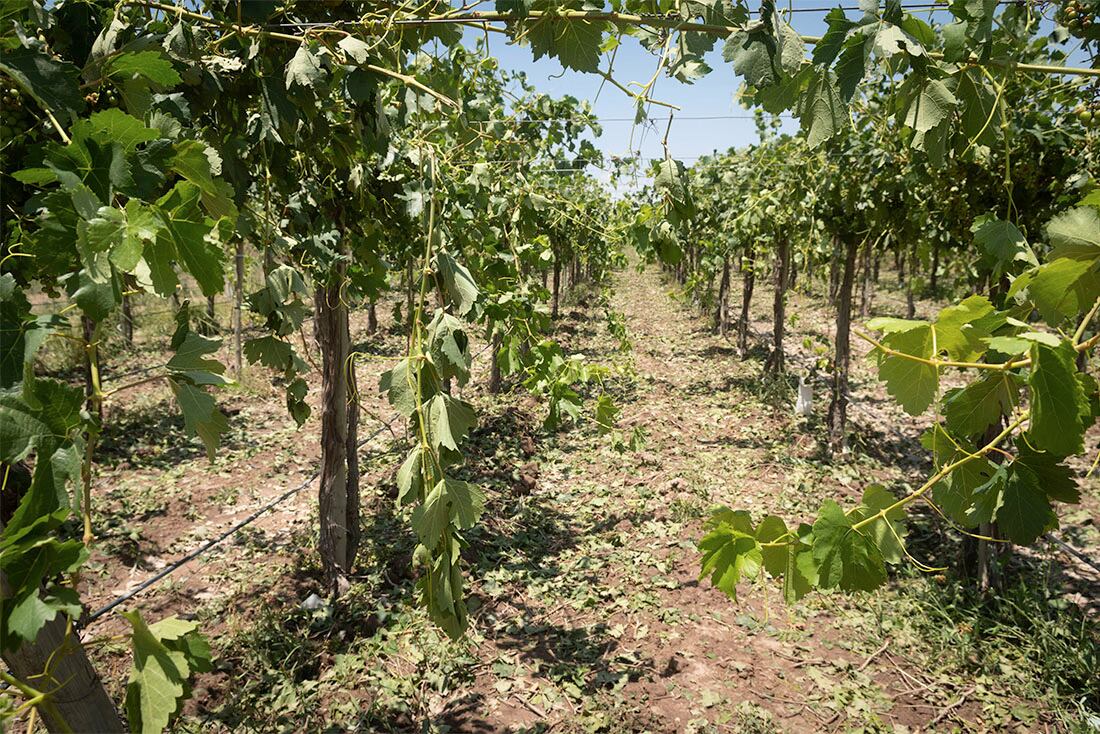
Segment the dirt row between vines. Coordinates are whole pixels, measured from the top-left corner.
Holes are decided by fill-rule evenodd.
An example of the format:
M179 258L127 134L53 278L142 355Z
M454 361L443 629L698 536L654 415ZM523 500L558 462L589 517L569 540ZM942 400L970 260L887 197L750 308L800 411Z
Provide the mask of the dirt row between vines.
M612 306L624 316L633 351L619 353L592 294L574 299L557 331L567 347L611 368L605 383L622 407L621 439L638 427L646 440L634 451L584 426L550 433L538 429L543 407L518 392L499 400L484 394L488 358L479 356L463 396L474 401L484 419L472 438L467 474L490 494L484 523L468 537L472 629L468 641L450 644L414 608L410 532L391 504L392 478L404 429L386 432L364 449L364 545L354 591L334 608L304 609L301 603L318 587L312 544L316 500L313 486L132 603L153 619L175 612L198 617L220 657L216 671L200 678L180 730L214 730L513 731L743 731L916 730L927 724L989 730L1050 723L1042 705L1014 691L1012 681L961 681L904 617L891 591L875 596L822 595L787 610L773 588L745 585L735 602L698 580L698 540L708 508L718 503L801 521L827 497L856 497L867 482L903 483L922 471L915 447L917 425L891 408L863 360L856 367L857 427L853 454L832 462L822 456L821 402L810 420L793 415L790 386L768 386L761 380L762 350L742 361L728 340L711 334L706 320L672 296L673 286L655 269L617 273ZM105 497L99 541L83 582L95 608L313 473L317 458L317 416L295 431L266 375L251 375L239 392L221 400L232 412L227 446L212 465L182 433L159 386L143 388L114 410L97 491ZM359 362L364 437L393 415L372 388L403 345L399 333L366 337L359 313L353 324L367 358ZM828 313L809 297L793 295L791 347L801 365L830 338ZM128 657L120 645L97 650L113 689L121 694ZM1077 515L1078 538L1096 542L1094 503ZM753 306L756 331L769 330L770 292L762 291ZM110 615L89 630L94 635L122 633L126 623Z

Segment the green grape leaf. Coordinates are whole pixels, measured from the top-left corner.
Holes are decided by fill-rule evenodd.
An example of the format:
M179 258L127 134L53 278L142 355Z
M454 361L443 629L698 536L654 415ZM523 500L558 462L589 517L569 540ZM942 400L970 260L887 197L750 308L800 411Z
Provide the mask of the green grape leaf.
M175 293L179 282L174 268L175 252L170 239L162 234L153 242L146 245L143 255L144 266L148 273L147 278L138 275L139 283L152 288L159 296L168 297Z
M286 370L291 361L294 354L294 347L288 342L273 336L269 335L244 341L243 346L244 355L249 362L254 364L259 363L266 367L282 371Z
M545 56L557 58L564 68L582 72L595 72L599 70L600 50L606 25L602 22L584 21L556 22L551 17L533 24L527 28L527 38L530 43L534 59L537 60Z
M439 310L428 327L428 351L442 379L455 378L460 386L466 384L470 376L469 369L472 358L469 352L469 342L462 322L443 311Z
M209 296L216 295L224 289L223 251L206 238L212 228L199 209L201 190L191 183L181 181L158 201L155 209L163 226L157 244L166 248L163 254L171 258L171 251L175 252L186 269L197 281L204 295Z
M1085 276L1093 268L1094 261L1061 258L1044 263L1035 271L1028 285L1028 294L1047 323L1056 324L1068 317L1072 317L1079 313L1083 304L1087 308L1095 297L1094 288L1080 288L1085 284Z
M337 43L337 47L341 49L354 63L359 65L366 64L370 58L371 48L367 43L360 39L350 36L346 36Z
M1009 471L1002 493L1002 502L996 513L998 528L1006 538L1017 544L1030 545L1042 534L1057 527L1058 520L1045 493L1039 485L1038 477L1029 470L1021 465L1014 463Z
M601 393L597 401L595 412L595 418L599 433L602 435L606 435L612 431L616 424L621 410L611 397L606 393Z
M436 271L441 279L443 288L458 314L464 316L472 309L479 295L479 290L469 271L449 254L444 252L436 253L435 260Z
M207 359L206 355L217 353L221 346L221 340L204 336L188 331L166 366L176 379L185 379L197 385L224 385L232 383L232 380L224 376L225 366L215 359Z
M106 319L121 300L121 294L117 278L110 277L108 270L108 279L97 279L96 274L86 269L82 269L70 278L67 284L71 300L91 319L98 322Z
M1000 501L1005 474L998 466L986 459L980 458L966 463L955 469L947 479L940 482L933 488L933 500L953 521L965 528L972 528L986 522L991 522Z
M884 559L867 528L857 530L853 528L855 519L846 515L839 505L833 500L827 500L822 506L813 527L812 555L819 575L819 585L823 588L840 588L847 591L860 590L873 590L882 584L886 578Z
M37 589L33 589L15 599L5 600L5 606L11 606L7 613L6 628L6 633L28 642L33 642L42 628L49 622L53 620L60 611L58 605L49 603L48 599L39 594ZM79 616L81 608L78 600L75 606L75 616Z
M1019 228L1013 223L995 218L991 215L982 215L975 219L972 228L973 242L983 253L983 258L987 266L993 270L993 277L998 278L1016 262L1033 267L1039 264L1036 257Z
M984 353L986 346L984 340L997 328L1004 324L1005 317L997 313L987 297L973 294L957 305L950 306L941 310L934 324L937 350L947 353L950 359L961 361L975 361Z
M1070 209L1054 216L1046 225L1046 235L1053 247L1048 260L1064 258L1094 262L1100 257L1100 215L1095 208L1082 206Z
M824 19L827 29L819 42L814 46L811 57L814 64L829 67L840 53L851 30L857 28L859 24L848 19L842 9L838 7L830 10Z
M181 82L181 78L169 60L163 57L159 51L146 50L148 51L125 52L110 57L105 65L104 75L113 79L120 80L139 77L161 88L168 88L173 87Z
M998 424L1002 416L1007 415L1018 402L1018 392L1017 377L1006 372L992 372L961 389L950 390L945 396L944 405L944 415L947 428L952 434L969 437L981 436L990 426Z
M900 27L889 23L882 23L875 34L873 43L876 55L884 59L890 59L897 55L902 54L913 56L920 56L924 55L924 49L920 42Z
M74 590L54 584L51 580L61 575L74 574L88 558L88 550L80 540L61 540L46 534L64 519L68 511L51 514L36 515L30 523L6 526L0 537L0 568L11 591L0 605L0 641L5 652L17 648L23 641L32 643L44 625L61 613L77 618L83 609Z
M933 403L939 388L939 375L935 366L904 357L879 352L879 379L886 383L888 393L895 398L909 415L920 415ZM933 358L933 330L931 325L925 322L904 322L900 320L873 319L867 326L874 329L884 329L883 343L892 350L924 359Z
M14 276L10 273L0 274L0 388L8 388L23 380L26 366L32 363L39 349L51 332L57 329L69 329L68 320L50 315L34 317L31 312L31 307L24 290L17 285Z
M149 213L141 208L141 203L132 199L128 204L140 218L131 231L126 211L110 207L100 207L96 216L91 219L78 221L77 247L85 268L95 282L105 282L112 276L108 262L126 272L132 271L140 260L145 242L154 240L160 223L152 216L141 217L141 212Z
M813 149L832 138L848 120L848 110L838 91L835 79L827 69L812 78L799 112L799 116L802 130L806 136L809 147Z
M418 500L423 488L422 467L422 449L418 446L411 450L397 472L396 479L398 490L397 502L399 506L406 506L412 504Z
M699 542L698 546L702 555L700 579L710 576L712 585L725 593L732 599L737 600L736 587L742 577L754 578L759 574L763 560L760 547L752 532L751 522L747 513L725 510L718 511L707 524L711 529Z
M1048 453L1034 450L1024 441L1017 441L1016 446L1016 457L1013 463L1014 468L1022 467L1035 476L1038 485L1048 497L1066 503L1080 503L1080 491L1076 480L1071 469L1062 463L1060 457Z
M693 199L691 183L684 165L681 161L670 159L660 161L653 182L654 188L661 192L681 216L688 217L693 216L696 210ZM668 221L660 221L657 225L659 229L665 227L671 228ZM665 257L666 262L670 261Z
M782 577L788 570L789 546L761 547L761 556L763 565L769 574L776 578ZM788 535L788 530L783 520L777 516L769 515L762 519L755 531L754 536L760 544L775 542Z
M957 104L957 100L945 83L939 80L927 80L920 87L919 91L913 96L905 115L905 125L919 132L927 132L938 126L949 118Z
M1083 450L1083 409L1087 409L1087 402L1081 385L1076 378L1075 358L1077 354L1067 342L1056 348L1039 342L1032 345L1032 361L1029 383L1031 394L1030 422L1027 435L1031 444L1039 449L1061 457L1079 453Z
M436 547L443 538L444 531L452 524L459 529L464 529L474 526L484 510L485 495L476 484L446 477L437 483L429 493L424 502L413 510L412 523L421 543L430 548Z
M5 49L0 58L0 70L6 73L21 88L47 109L57 113L66 113L74 116L85 106L79 87L79 70L70 63L56 60L43 52L27 48Z
M85 120L80 120L74 127L74 133L83 136L99 136L118 144L127 152L133 151L143 144L156 140L161 136L160 132L145 125L142 121L118 108L110 108L93 114Z
M286 404L289 413L299 427L305 424L311 413L311 408L305 401L309 388L305 380L299 377L292 380L286 386Z
M84 444L82 440L76 440L52 450L50 445L38 452L33 470L30 487L6 525L13 530L34 525L40 518L58 512L66 512L70 506L68 487L74 484L80 476L82 453Z
M866 75L866 70L872 47L872 37L863 32L851 36L845 44L835 68L840 96L846 103L851 101L860 83Z
M992 146L996 141L1004 117L995 88L984 77L980 68L963 68L959 75L959 81L955 91L960 103L962 130L966 137L976 145Z
M179 624L162 622L151 627L145 623L138 611L121 613L132 625L133 662L127 686L126 708L132 731L153 734L164 731L179 712L183 701L189 694L188 678L196 670L192 666L191 646L180 649L181 638L194 634L194 625L185 632Z
M417 396L417 374L407 358L398 362L394 368L383 373L380 378L379 391L386 394L390 404L404 417L411 417L424 399L439 392L441 388L440 380L433 365L421 363L420 379L421 393L420 400Z
M307 88L312 88L325 79L326 72L315 42L301 44L286 66L285 82L288 89L296 85Z
M25 459L33 452L51 453L60 443L69 440L72 433L81 423L80 413L84 401L83 390L55 380L34 379L34 403L26 399L25 391L14 389L0 390L0 461L9 464L15 464Z
M865 490L860 504L849 516L852 521L864 520L881 512L886 512L883 516L877 518L861 531L870 535L886 563L897 565L905 558L904 539L906 535L905 508L893 507L898 499L881 484L871 484Z
M227 418L217 408L213 397L189 382L169 378L168 381L183 415L186 429L190 435L199 437L205 446L208 457L212 461L220 440L220 436L228 430Z
M427 420L430 440L433 447L437 449L441 447L458 451L458 444L477 423L476 413L469 404L444 393L440 393L434 396L427 404Z
M988 346L990 350L1009 357L1018 357L1029 351L1033 341L1017 337L1001 336L982 339Z
M220 170L221 162L216 157L216 153L201 142L194 140L186 140L176 144L173 155L168 162L168 167L200 190L202 203L208 212L215 217L237 218L237 211L232 199L232 190L226 182L217 180L215 176ZM214 162L211 161L211 156L215 156Z
M779 67L775 59L778 50L775 37L762 27L748 31L738 31L731 35L725 45L723 53L724 59L732 64L735 73L745 79L746 83L756 87L767 87L778 83L781 77Z

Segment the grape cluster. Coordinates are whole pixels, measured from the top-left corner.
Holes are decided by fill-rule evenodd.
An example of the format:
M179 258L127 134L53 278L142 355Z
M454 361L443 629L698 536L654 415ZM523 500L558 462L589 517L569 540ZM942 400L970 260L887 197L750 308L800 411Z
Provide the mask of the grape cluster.
M1080 122L1086 126L1096 128L1100 127L1100 100L1093 99L1089 101L1079 104L1074 108L1073 113Z
M5 145L27 133L34 121L26 105L21 90L9 83L3 83L0 87L0 143Z
M108 86L103 86L97 91L91 92L85 96L85 102L96 110L101 110L119 106L119 94L115 88Z
M1100 82L1095 82L1082 88L1077 95L1078 103L1072 108L1071 113L1080 123L1089 128L1100 128Z
M1072 35L1079 37L1086 35L1091 35L1090 31L1097 25L1097 13L1099 4L1093 0L1067 0L1062 6L1058 14L1057 20L1068 29Z

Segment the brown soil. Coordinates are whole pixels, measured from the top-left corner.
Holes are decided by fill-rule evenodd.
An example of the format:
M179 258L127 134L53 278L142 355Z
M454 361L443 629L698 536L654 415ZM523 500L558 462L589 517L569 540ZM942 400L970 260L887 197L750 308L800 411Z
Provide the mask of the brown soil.
M854 368L853 456L831 464L822 457L822 423L795 417L783 387L778 400L762 394L760 353L742 361L730 340L711 334L706 319L672 297L673 286L656 270L619 273L613 307L624 313L633 348L633 377L602 325L598 310L581 305L561 324L561 339L593 360L628 369L607 378L622 407L621 431L644 430L647 439L641 451L614 451L588 427L547 435L537 430L541 407L530 398L510 397L492 407L481 385L489 373L487 356L479 356L467 393L493 422L522 426L500 439L518 442L518 452L495 471L483 446L470 471L493 475L485 529L472 537L471 593L477 598L466 683L425 696L424 710L393 719L392 727L419 730L423 719L446 723L458 732L562 730L682 732L703 730L820 732L874 725L905 731L952 724L968 730L999 728L982 696L950 684L902 639L865 627L874 598L825 595L788 611L773 587L744 584L734 602L698 578L698 551L706 508L721 504L805 521L824 497L855 498L868 481L911 481L924 470L915 441L922 423L896 411L863 359ZM316 414L298 431L284 412L281 393L256 371L221 404L232 415L227 447L212 465L172 421L165 388L154 383L128 393L109 415L108 460L96 477L98 543L83 578L83 598L95 609L312 474L318 457ZM310 486L237 535L131 602L152 620L170 614L197 614L215 645L271 609L291 608L317 588L310 563L316 487ZM201 679L186 712L202 728L232 728L215 713L235 696L233 681L250 671L222 669ZM831 319L812 297L794 294L788 312L800 315L788 341L796 370L816 357L803 339L829 344ZM387 431L365 448L364 511L388 501L388 483L401 457L388 452L394 439ZM392 358L360 361L358 377L365 407L361 436L392 419L392 412L372 388ZM540 541L513 576L509 557L486 561L477 538L522 536ZM1069 538L1096 544L1098 505L1092 493L1070 522ZM120 700L129 658L115 647L96 651ZM1077 585L1078 602L1097 598L1095 576L1068 560L1059 571ZM364 710L379 698L372 690L331 690L323 702L360 701ZM370 353L392 356L401 348L401 336L362 336ZM110 614L85 630L91 636L125 633L126 621ZM755 329L767 332L770 294L761 288L756 297ZM533 531L515 508L557 513ZM310 728L319 712L289 716L290 730ZM401 584L407 571L400 558L384 570ZM392 660L370 662L412 676ZM380 624L376 620L356 633L368 638ZM366 314L356 314L355 333L362 335ZM887 296L876 311L898 308Z

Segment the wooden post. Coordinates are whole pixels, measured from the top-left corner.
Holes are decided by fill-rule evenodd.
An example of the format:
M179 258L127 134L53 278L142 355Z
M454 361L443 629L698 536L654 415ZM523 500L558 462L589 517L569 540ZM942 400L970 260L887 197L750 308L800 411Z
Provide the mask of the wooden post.
M239 382L242 378L243 372L242 344L243 328L243 292L245 287L244 278L245 267L244 240L238 236L236 245L235 260L234 307L233 320L235 367L236 377Z
M748 341L750 322L750 309L755 280L755 264L753 247L750 243L746 248L745 254L742 259L742 265L744 269L741 313L738 322L738 350L742 359L746 358L748 353Z
M499 331L494 330L491 339L490 358L491 366L489 386L489 392L492 394L499 394L502 388L502 374L498 354L502 345L502 337Z
M726 314L730 281L730 268L729 255L723 256L723 264L715 311L713 332L725 335L727 326L727 318Z
M560 254L555 247L554 254L553 276L552 283L552 310L551 314L552 318L556 320L559 316L561 276L562 267Z
M50 733L70 731L114 733L126 730L102 682L92 666L80 641L69 629L68 618L62 613L44 626L33 643L25 643L15 650L3 653L3 659L12 676L38 690L53 691L46 704L36 707L46 728ZM0 576L5 597L10 596L7 580ZM50 677L41 676L48 668Z
M315 292L315 331L322 357L321 436L322 467L319 491L319 509L320 529L318 546L327 587L333 594L342 590L357 552L358 528L358 470L354 455L355 429L357 425L357 408L349 409L350 369L348 365L350 342L347 308L342 291L346 276L346 264L342 260L333 267L328 283L318 285Z
M838 290L837 321L832 393L828 416L830 450L837 454L846 449L846 416L849 397L850 329L855 266L859 243L850 235L846 245L840 286Z
M773 341L772 350L765 365L765 370L775 375L782 374L785 370L785 364L783 342L785 327L785 299L788 280L790 253L789 243L785 237L780 237L777 243L777 262L774 275L775 294L773 304Z

